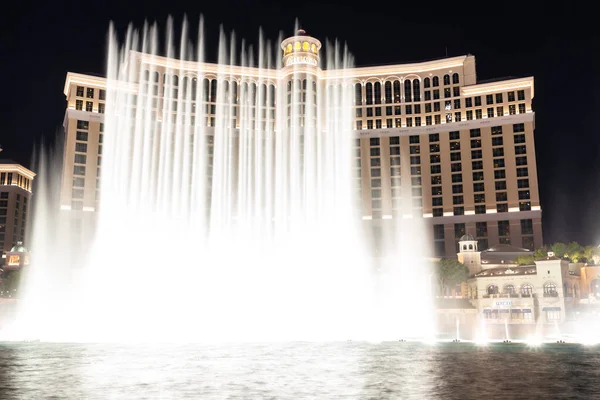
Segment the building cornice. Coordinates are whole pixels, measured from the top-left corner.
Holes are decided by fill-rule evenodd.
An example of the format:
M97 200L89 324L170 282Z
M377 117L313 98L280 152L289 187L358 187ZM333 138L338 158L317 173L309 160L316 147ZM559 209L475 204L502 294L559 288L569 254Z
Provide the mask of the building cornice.
M457 57L447 58L436 60L406 64L398 64L379 66L350 68L335 70L327 70L323 71L323 79L353 78L365 78L384 75L396 75L419 74L442 69L451 68L463 67L467 58L475 56L459 56Z
M534 98L534 77L525 77L523 78L519 78L472 85L461 87L461 96L468 96L492 93L514 90L521 89L531 89L531 98Z
M19 164L0 164L0 172L17 172L29 179L33 180L36 175L35 173Z
M229 65L222 65L214 63L209 63L192 61L188 61L137 52L132 52L140 62L158 66L168 69L175 70L181 70L190 73L200 73L206 75L229 75L259 79L277 79L280 75L280 70L268 68L260 68L243 66Z
M494 126L519 123L533 121L535 117L535 112L527 112L529 113L511 115L499 117L476 119L472 120L432 125L410 127L377 129L369 129L355 130L354 134L356 138L369 137L378 137L401 136L417 135L427 133L440 133L467 129L482 128L490 126Z
M81 110L76 110L72 108L68 108L66 112L66 118L71 118L79 120L88 121L100 122L104 122L104 114L94 112L90 112Z
M69 90L72 84L77 84L99 88L103 89L106 88L107 83L107 79L103 77L99 77L71 72L68 72L67 74L63 92L65 96L69 97Z

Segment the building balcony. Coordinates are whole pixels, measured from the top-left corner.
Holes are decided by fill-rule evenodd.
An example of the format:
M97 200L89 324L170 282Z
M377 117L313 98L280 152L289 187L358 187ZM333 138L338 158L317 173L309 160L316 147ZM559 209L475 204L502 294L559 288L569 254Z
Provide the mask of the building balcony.
M499 293L495 294L484 294L477 297L480 298L487 299L492 298L528 298L535 297L535 295L531 293Z

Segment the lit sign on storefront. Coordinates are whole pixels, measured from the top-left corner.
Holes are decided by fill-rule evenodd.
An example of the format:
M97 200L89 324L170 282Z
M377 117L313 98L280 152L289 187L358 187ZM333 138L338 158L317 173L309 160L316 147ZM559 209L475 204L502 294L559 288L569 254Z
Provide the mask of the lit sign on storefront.
M306 64L314 66L317 66L318 64L316 59L312 57L304 56L292 56L288 58L287 58L285 62L285 66L300 64Z
M11 255L9 258L8 266L16 266L20 265L20 256L18 255Z
M496 301L495 304L497 306L503 307L507 307L512 305L512 301L510 300L499 300L501 301Z

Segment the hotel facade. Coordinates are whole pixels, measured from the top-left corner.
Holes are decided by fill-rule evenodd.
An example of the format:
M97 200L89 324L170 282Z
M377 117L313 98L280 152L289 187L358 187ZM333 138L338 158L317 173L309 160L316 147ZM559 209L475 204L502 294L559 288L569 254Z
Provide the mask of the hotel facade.
M5 160L0 159L0 250L3 256L19 243L25 242L28 217L30 214L30 210L32 191L32 185L35 173L12 160L5 159Z
M480 251L500 243L530 249L542 247L541 209L538 188L534 140L535 116L532 107L534 92L534 77L500 79L486 82L477 81L474 55L467 55L417 63L331 70L319 68L321 42L300 30L296 35L282 41L282 68L270 69L232 66L228 73L228 86L263 85L265 93L290 85L290 81L303 74L306 80L298 87L325 87L328 82L343 79L352 85L354 143L352 172L358 192L363 221L376 235L399 218L422 218L430 235L428 240L436 256L456 257L459 239L468 233L478 241ZM60 207L84 218L92 218L98 207L107 87L106 78L68 72L64 88L67 104L64 121L65 145ZM215 124L219 65L186 61L137 53L136 58L141 72L137 82L154 86L152 106L159 116L166 104L165 93L187 85L205 88L200 104L193 104L194 109L204 110L204 117L195 120L205 125L210 136ZM272 96L265 108L276 115L277 99ZM411 209L400 207L408 201Z

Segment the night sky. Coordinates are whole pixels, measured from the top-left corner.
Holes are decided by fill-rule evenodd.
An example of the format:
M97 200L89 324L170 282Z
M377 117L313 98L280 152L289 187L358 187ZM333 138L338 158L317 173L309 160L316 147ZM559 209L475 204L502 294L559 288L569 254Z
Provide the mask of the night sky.
M560 16L540 16L541 10L527 9L520 3L512 14L498 15L507 4L495 3L499 10L486 10L480 17L465 11L468 5L448 3L440 9L429 4L423 9L411 9L407 3L392 9L381 2L364 2L356 10L350 1L338 4L307 1L295 2L242 1L238 2L223 0L184 2L171 0L159 2L113 1L12 2L0 11L0 73L3 94L0 98L0 143L5 149L0 158L11 158L27 166L31 163L33 144L43 137L51 141L62 123L66 104L62 89L67 71L104 75L106 36L110 20L115 22L118 32L122 34L130 21L140 28L146 19L163 27L168 16L173 15L177 26L186 13L191 25L195 42L199 15L204 14L209 57L216 52L219 25L256 45L260 26L268 38L276 41L280 32L287 36L293 35L296 17L309 34L323 41L336 38L346 42L358 66L412 62L447 56L475 54L478 80L511 76L535 76L536 148L545 243L574 240L584 244L600 244L600 230L597 205L600 193L600 170L599 166L600 132L593 120L600 110L600 69L596 60L600 59L600 34L597 21L587 21L585 10L573 11L574 5L561 4Z

